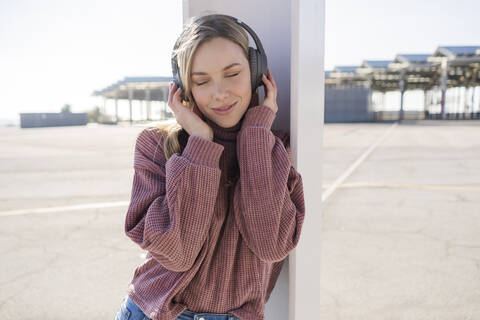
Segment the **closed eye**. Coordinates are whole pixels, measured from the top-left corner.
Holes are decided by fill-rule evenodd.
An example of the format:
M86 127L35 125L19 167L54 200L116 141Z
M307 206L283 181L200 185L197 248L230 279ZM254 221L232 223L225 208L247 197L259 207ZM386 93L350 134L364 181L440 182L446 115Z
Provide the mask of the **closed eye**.
M209 81L207 81L200 83L196 83L196 85L200 86L208 82ZM238 75L239 73L240 72L233 74L226 77L234 77Z

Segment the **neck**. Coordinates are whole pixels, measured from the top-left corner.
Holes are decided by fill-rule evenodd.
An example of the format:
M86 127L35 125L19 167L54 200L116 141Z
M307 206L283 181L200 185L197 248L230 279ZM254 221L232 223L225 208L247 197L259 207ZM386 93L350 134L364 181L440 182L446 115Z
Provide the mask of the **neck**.
M212 128L214 136L214 138L221 140L236 140L236 137L241 127L242 122L243 118L236 124L234 126L227 128L222 127L210 119L204 116L203 115L203 120Z

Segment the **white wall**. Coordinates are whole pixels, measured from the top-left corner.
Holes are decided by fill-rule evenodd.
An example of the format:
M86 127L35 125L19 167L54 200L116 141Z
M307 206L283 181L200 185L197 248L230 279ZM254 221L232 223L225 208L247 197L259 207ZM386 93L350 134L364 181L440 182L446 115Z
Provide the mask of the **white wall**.
M237 17L253 29L260 39L268 58L268 66L275 78L278 88L277 102L279 109L272 129L280 129L290 131L292 152L292 163L302 175L307 212L299 245L289 256L284 263L282 271L270 298L265 307L265 320L321 319L320 315L314 314L319 305L320 285L320 255L319 248L321 213L321 153L323 133L324 81L324 46L325 0L298 0L256 1L252 0L234 1L208 0L183 0L184 24L190 17L210 13L221 13ZM263 100L263 90L260 90L260 99ZM251 47L256 47L251 38Z
M184 0L184 21L186 22L190 16L200 15L210 13L218 13L230 15L239 18L254 30L261 41L267 55L268 61L268 66L272 72L279 89L278 91L277 102L279 108L273 129L289 129L290 77L290 4L289 0L267 1L258 1L248 0L242 1L196 0L192 1ZM259 89L260 99L263 99L263 89ZM251 46L256 47L252 38L250 38Z
M291 116L290 120L293 164L302 176L306 209L306 215L299 245L290 255L289 290L289 320L322 319L322 315L318 313L320 302L320 242L322 203L322 163L324 104L325 0L292 0L291 13L292 32L291 51Z

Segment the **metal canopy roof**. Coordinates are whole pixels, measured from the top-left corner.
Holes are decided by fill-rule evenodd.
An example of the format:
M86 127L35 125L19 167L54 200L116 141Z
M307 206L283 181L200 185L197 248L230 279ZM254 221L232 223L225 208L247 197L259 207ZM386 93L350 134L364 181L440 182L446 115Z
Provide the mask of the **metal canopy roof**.
M449 58L450 59L454 59L458 57L465 56L471 56L480 55L480 46L441 46L437 48L438 49L434 52L433 56L445 56Z
M443 71L447 78L446 83L447 87L470 86L480 86L480 46L439 46L432 55L423 53L415 54L398 54L394 60L364 60L360 66L337 66L325 76L325 84L330 87L347 86L365 86L375 90L384 92L404 89L405 90L419 89L428 90L440 85ZM348 69L350 73L345 72Z
M355 73L355 72L358 67L359 66L336 66L333 71L339 73Z
M426 63L428 59L430 56L430 54L398 54L394 60L394 62L399 63Z
M388 65L393 61L389 60L364 60L361 66L363 68L379 69L383 69L388 68Z
M163 77L151 76L149 77L127 77L101 90L95 91L91 95L98 96L102 96L111 99L129 99L129 92L131 92L130 98L136 100L165 101L168 94L169 83L173 80L173 77Z

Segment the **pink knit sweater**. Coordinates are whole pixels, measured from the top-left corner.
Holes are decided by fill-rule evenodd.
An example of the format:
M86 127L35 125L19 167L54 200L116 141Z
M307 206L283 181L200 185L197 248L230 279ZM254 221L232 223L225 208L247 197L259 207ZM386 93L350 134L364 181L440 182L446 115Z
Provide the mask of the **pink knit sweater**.
M264 319L264 307L276 282L284 260L299 240L305 213L302 178L291 164L288 137L270 130L276 114L265 105L257 105L248 109L239 123L233 127L225 129L206 119L214 131L213 142L198 136L190 136L183 152L173 154L166 162L163 147L165 132L152 128L147 128L140 132L136 140L134 158L134 176L130 202L125 219L125 231L127 236L147 252L146 260L135 269L133 278L128 288L128 295L150 319L173 320L186 309L194 312L229 313L246 320ZM225 183L234 176L236 170L239 177L231 187Z

